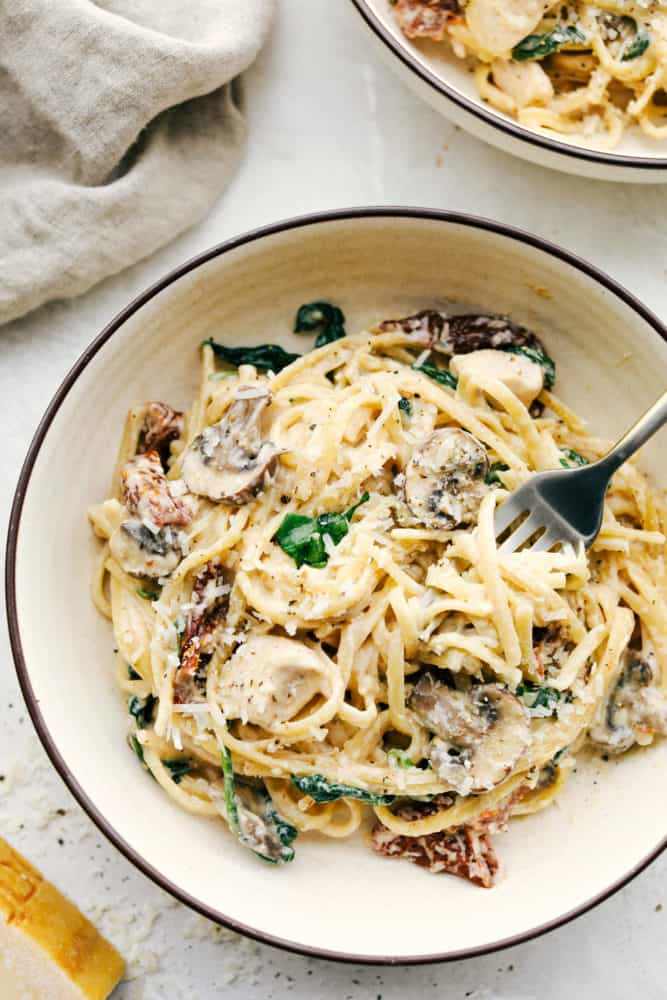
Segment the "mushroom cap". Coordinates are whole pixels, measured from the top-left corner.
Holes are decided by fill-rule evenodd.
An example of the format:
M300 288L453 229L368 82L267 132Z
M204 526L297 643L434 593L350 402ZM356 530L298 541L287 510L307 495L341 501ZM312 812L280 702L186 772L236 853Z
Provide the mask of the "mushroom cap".
M328 686L327 672L330 665L324 654L294 639L268 635L251 638L240 646L224 666L216 694L224 714L229 719L239 719L277 733L304 708L316 694Z
M588 733L593 743L612 753L622 753L630 749L636 742L641 742L644 736L656 733L667 734L667 697L661 687L656 684L657 666L654 653L642 656L631 650L626 655L623 668L604 706L603 713Z
M170 575L181 561L182 553L173 529L166 527L155 533L139 520L133 519L123 522L112 534L109 540L109 546L111 553L127 573L134 576L144 576L156 579Z
M481 792L493 788L505 778L527 747L531 737L529 713L517 698L506 689L494 684L475 685L465 692L450 689L427 674L419 680L410 697L409 705L424 725L435 734L429 752L429 758L435 771L441 779L462 795Z
M476 519L481 501L487 490L485 479L489 467L488 456L484 447L473 435L459 428L443 428L435 431L416 449L406 467L404 488L407 506L417 520L429 527L453 528L473 523Z
M244 504L259 492L273 471L280 450L270 441L262 441L259 424L262 412L271 400L271 393L263 386L251 385L239 387L230 407L219 422L206 428L190 445L183 459L182 476L191 492L218 502Z

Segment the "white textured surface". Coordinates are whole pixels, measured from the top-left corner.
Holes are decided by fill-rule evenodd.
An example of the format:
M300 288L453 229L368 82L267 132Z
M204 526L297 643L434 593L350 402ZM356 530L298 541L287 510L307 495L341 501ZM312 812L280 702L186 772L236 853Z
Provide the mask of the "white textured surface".
M356 16L344 0L284 0L274 41L245 82L251 129L250 149L241 173L210 219L147 262L107 282L77 302L50 307L0 331L0 397L3 401L4 467L0 491L4 520L19 465L42 409L68 367L92 337L126 301L170 267L212 243L256 225L300 212L354 204L411 203L488 215L559 241L613 273L665 318L667 314L664 189L620 187L577 180L522 164L469 138L420 105L378 62L359 29ZM0 709L3 733L0 766L0 829L92 917L130 959L129 981L118 990L118 999L199 997L253 998L313 997L328 1000L421 997L521 1000L604 995L613 1000L637 995L649 1000L665 996L664 913L657 909L667 894L667 860L660 860L614 898L576 922L540 940L475 961L411 970L357 969L285 955L210 926L161 893L108 845L71 799L37 745L19 695L5 641L0 676Z

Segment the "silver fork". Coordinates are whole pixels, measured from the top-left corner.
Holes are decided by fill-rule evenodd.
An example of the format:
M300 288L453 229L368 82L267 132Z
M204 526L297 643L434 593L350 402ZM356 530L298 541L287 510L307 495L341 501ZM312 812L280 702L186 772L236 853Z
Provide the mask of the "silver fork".
M500 545L499 551L506 553L514 552L540 530L542 535L530 547L531 551L547 551L559 543L590 546L600 531L606 489L615 471L667 422L667 392L665 392L604 457L592 464L575 468L543 472L534 476L510 496L495 512L494 526L497 539L512 526L519 516L529 514Z

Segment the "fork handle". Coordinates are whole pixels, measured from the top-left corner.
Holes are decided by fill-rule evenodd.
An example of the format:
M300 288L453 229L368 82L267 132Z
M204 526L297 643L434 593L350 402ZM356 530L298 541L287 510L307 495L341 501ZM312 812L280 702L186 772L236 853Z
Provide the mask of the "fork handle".
M644 414L597 464L599 468L604 468L610 478L616 470L667 422L667 390Z

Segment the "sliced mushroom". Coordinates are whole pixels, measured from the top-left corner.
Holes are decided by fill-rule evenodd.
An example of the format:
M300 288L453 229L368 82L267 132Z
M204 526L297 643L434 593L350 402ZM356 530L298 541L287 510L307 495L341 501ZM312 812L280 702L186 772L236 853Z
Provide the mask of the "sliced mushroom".
M397 0L396 11L401 29L408 38L427 38L437 41L442 41L445 36L447 26L452 17L460 13L459 0Z
M450 369L458 378L467 376L473 383L482 378L496 379L501 382L517 396L525 406L529 407L544 387L544 368L524 355L491 349L484 349L461 355L457 355L452 358L449 365Z
M253 385L239 387L230 407L219 422L206 428L189 446L183 462L182 475L191 492L219 502L243 504L259 492L274 469L279 450L271 441L261 439L260 421L262 413L271 401L271 393L262 386Z
M526 709L512 693L494 684L484 684L471 687L467 692L453 690L436 681L430 674L425 674L417 683L409 699L409 705L427 729L435 734L428 753L433 768L440 778L461 795L476 793L493 788L505 778L530 742L530 719Z
M510 346L525 346L543 349L541 342L531 331L502 316L479 314L465 314L449 316L444 312L435 310L424 310L416 314L400 319L383 321L377 328L380 332L404 332L418 346L431 349L447 355L458 355L489 348L494 349Z
M279 731L281 726L295 717L327 683L325 675L330 665L324 653L293 639L269 635L252 638L239 647L225 665L218 693L221 708L227 719L240 719L270 731Z
M648 742L654 734L667 735L667 698L663 690L656 686L657 676L657 665L652 651L639 656L636 650L629 650L617 682L608 698L602 715L590 731L590 738L597 745L612 753L622 753L630 749L634 744Z
M416 449L406 467L404 485L406 503L410 511L419 522L430 527L449 529L474 523L481 501L488 488L484 481L489 467L488 457L484 447L471 433L455 428L443 428L435 431Z
M466 6L466 22L472 36L478 47L486 54L503 56L509 55L513 47L521 41L537 27L546 11L553 5L553 0L469 0Z
M138 519L124 521L111 536L109 543L111 553L127 573L136 576L145 576L155 579L165 577L172 573L182 559L182 550L178 542L177 533L170 527L161 528L156 534Z

